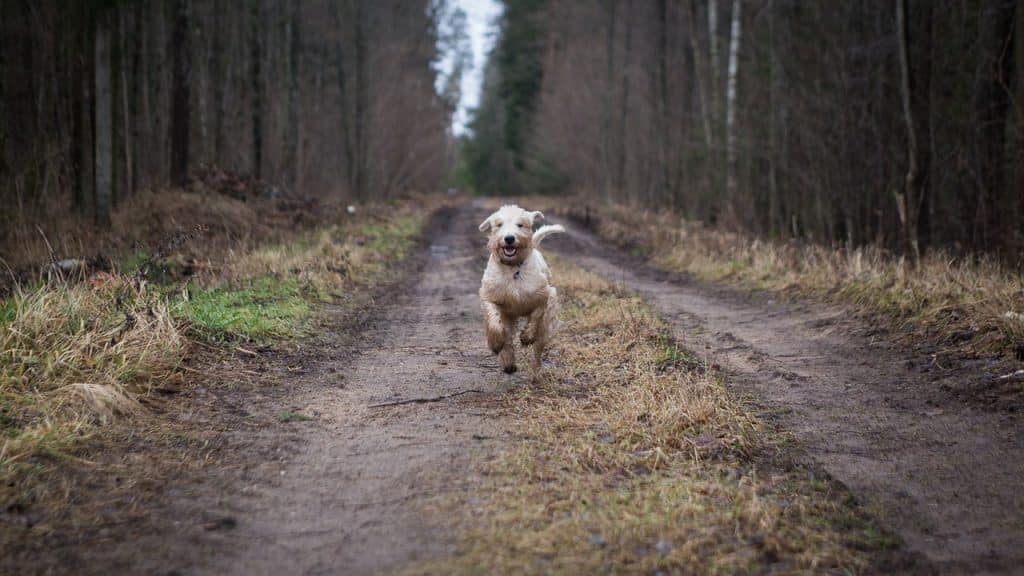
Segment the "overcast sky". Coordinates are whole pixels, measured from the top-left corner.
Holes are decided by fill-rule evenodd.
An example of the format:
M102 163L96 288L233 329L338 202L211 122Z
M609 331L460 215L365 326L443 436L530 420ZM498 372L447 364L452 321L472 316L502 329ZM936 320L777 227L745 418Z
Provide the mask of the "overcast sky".
M454 0L451 5L462 9L467 15L468 30L472 47L474 67L471 72L463 76L461 84L461 102L453 123L456 135L465 133L468 117L467 110L475 108L478 104L483 76L483 70L487 54L493 43L493 22L503 9L497 0Z

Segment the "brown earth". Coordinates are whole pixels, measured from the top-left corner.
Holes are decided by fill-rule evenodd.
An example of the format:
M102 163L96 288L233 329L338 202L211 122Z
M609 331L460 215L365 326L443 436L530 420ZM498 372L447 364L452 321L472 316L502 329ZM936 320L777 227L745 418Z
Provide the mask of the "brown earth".
M186 426L205 429L216 463L152 483L162 491L150 501L126 496L116 510L132 509L132 519L72 538L54 537L0 561L0 572L195 574L376 574L451 553L459 518L437 512L447 494L469 503L480 482L477 467L513 439L494 395L527 382L524 373L506 377L482 342L476 291L486 258L476 226L487 211L479 201L441 212L430 224L404 281L370 301L327 308L315 337L224 360L211 372L222 375L219 383L196 378L184 394L178 419ZM935 373L952 380L968 378L969 367L933 366L929 359L912 356L839 308L783 302L692 282L647 269L576 229L546 245L581 265L638 291L669 319L682 343L730 373L733 387L795 437L794 452L826 469L903 537L910 549L927 557L933 565L912 565L915 572L1014 573L1024 562L1024 432L1019 414L990 412L962 402L934 382Z
M619 282L643 296L670 322L683 345L727 370L732 388L763 407L780 427L793 433L800 449L865 502L904 539L911 552L922 553L940 573L1020 573L1024 568L1024 424L1019 412L988 409L957 397L965 382L995 377L978 371L978 364L967 359L941 366L934 357L895 344L880 331L839 307L781 301L769 294L750 294L654 270L606 245L578 227L571 227L569 240L550 245L585 268Z

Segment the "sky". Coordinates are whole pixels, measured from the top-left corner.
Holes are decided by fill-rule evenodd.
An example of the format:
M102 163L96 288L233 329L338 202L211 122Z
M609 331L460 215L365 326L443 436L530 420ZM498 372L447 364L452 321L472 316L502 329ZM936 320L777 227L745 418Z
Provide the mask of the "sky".
M456 135L466 134L466 125L469 120L468 111L474 108L478 105L483 77L483 70L488 52L493 44L493 23L502 10L501 4L495 0L453 0L451 4L453 8L460 8L466 13L468 29L473 55L473 69L463 76L461 83L461 100L453 122L453 130Z

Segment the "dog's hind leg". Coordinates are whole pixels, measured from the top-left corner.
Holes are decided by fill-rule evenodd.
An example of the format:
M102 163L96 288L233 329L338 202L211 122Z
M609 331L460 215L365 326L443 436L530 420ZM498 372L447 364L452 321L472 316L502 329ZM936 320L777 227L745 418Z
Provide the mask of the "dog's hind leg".
M533 357L531 361L531 379L535 381L539 380L543 354L549 341L554 335L557 329L559 321L558 317L559 309L557 297L557 290L553 287L549 287L549 297L543 314L538 318L534 328L533 351ZM525 331L521 338L525 340Z
M525 326L520 335L520 341L524 346L528 346L534 344L544 327L546 306L534 311L528 318Z

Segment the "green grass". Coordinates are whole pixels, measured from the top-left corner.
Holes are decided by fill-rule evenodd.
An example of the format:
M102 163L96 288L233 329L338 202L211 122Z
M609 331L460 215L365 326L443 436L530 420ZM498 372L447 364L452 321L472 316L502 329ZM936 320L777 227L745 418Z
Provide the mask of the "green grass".
M404 217L388 223L365 225L361 231L369 238L366 247L382 253L404 255L412 245L413 241L420 230L421 223L416 217Z
M144 251L139 251L130 255L123 260L120 267L122 272L127 273L134 273L151 261L150 260L150 256Z
M175 318L186 322L189 326L207 339L216 342L236 340L263 341L294 336L298 333L300 324L311 312L311 301L317 299L317 295L302 285L297 278L265 277L244 281L239 285L191 289L187 299L176 300L171 309Z
M0 301L0 326L4 326L11 323L14 319L16 314L16 308L13 299L4 299Z
M299 422L312 420L312 418L308 416L288 410L283 410L277 416L279 423Z
M289 244L264 247L237 261L227 276L233 280L221 279L210 285L191 288L186 296L175 296L171 309L175 319L187 323L194 333L214 343L239 340L264 342L293 337L302 333L302 323L310 314L315 303L329 302L357 284L367 289L384 279L391 263L401 259L407 254L422 227L422 217L404 214L389 221L364 224L348 230L333 228L319 231Z

